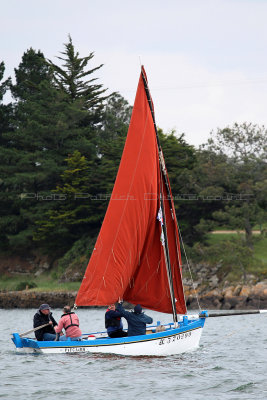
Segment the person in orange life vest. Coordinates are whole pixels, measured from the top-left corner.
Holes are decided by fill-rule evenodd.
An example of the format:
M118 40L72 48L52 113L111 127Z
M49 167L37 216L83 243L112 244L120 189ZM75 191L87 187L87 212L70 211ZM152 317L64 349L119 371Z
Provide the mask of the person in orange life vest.
M64 341L69 339L72 340L80 340L81 338L82 333L79 327L79 319L77 315L73 312L71 312L71 307L69 306L64 306L63 311L63 316L62 314L60 321L59 319L58 325L55 329L56 333L59 334L62 330L64 327L65 331L65 335L59 337L59 341Z
M105 326L107 330L108 336L111 338L126 337L128 333L123 331L123 325L121 319L121 313L115 308L115 304L111 304L106 311L105 316Z

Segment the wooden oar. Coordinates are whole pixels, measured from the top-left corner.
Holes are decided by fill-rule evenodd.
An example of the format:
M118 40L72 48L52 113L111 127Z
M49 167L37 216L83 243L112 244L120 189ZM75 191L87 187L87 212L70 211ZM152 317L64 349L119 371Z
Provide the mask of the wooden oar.
M49 325L51 324L47 323L45 324L44 324L33 329L28 331L21 334L20 333L20 337L24 336L28 334L36 331Z
M243 310L245 311L239 310L241 311L235 311L220 313L208 313L207 317L214 317L231 316L239 315L252 314L256 314L267 313L267 310Z

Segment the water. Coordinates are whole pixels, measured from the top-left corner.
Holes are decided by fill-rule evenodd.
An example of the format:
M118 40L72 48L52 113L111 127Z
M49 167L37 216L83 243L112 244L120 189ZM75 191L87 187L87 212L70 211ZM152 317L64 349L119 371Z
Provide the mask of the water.
M134 399L151 400L162 398L200 400L204 399L235 400L267 399L267 383L266 379L267 363L267 315L250 315L207 319L202 336L200 347L194 352L172 357L128 357L112 355L71 354L55 355L44 355L16 354L15 347L9 338L12 332L24 332L32 328L32 317L36 310L0 310L1 315L0 338L0 399L33 400L52 399L57 400L124 399L130 400ZM83 332L103 329L104 310L77 310ZM169 316L147 311L154 319L165 323L170 322ZM62 310L54 310L53 315L58 320Z

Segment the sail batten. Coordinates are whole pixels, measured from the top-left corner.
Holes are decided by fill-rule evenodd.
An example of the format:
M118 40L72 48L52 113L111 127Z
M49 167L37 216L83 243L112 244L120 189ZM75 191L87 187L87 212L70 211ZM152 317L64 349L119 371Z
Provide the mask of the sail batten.
M140 76L130 124L120 165L107 211L93 252L80 288L77 295L76 302L77 306L106 305L114 302L121 298L133 304L141 303L143 307L167 313L176 312L180 314L186 313L180 269L181 265L175 227L176 220L173 214L174 210L172 200L167 199L170 195L170 188L166 187L167 171L163 175L160 163L160 147L155 123L153 103L149 94L145 72L143 67ZM165 224L169 249L169 277L167 272L163 246L161 240L161 233L162 227L158 219L158 214L161 206L160 202L161 184L164 188L163 193L162 207L166 209ZM170 296L169 282L171 278L173 289L172 301ZM162 181L161 175L166 176Z

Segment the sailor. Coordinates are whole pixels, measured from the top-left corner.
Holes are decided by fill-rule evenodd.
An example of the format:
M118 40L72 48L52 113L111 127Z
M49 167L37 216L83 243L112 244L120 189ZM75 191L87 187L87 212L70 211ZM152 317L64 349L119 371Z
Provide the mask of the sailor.
M77 315L73 312L71 311L71 307L67 305L63 307L63 314L60 319L58 325L55 329L55 330L57 334L61 333L63 328L65 329L65 335L60 336L59 339L60 341L64 341L69 339L72 340L81 340L82 334L82 332L79 327L79 319ZM58 339L58 335L57 338Z
M40 341L54 341L56 338L55 328L57 325L57 323L53 317L51 312L50 307L48 304L41 304L38 311L34 316L33 323L33 327L36 328L43 325L47 324L48 325L44 327L35 331L35 335L37 340Z
M119 301L118 306L118 310L125 319L127 320L128 324L128 336L146 335L146 324L151 324L153 321L153 319L142 312L142 308L140 304L138 304L134 307L134 311L133 312L129 312L124 309L122 305L122 301Z
M108 306L108 307L105 314L105 326L107 330L108 336L112 338L123 337L127 336L127 332L123 332L123 325L121 319L121 313L116 309L115 304L112 304Z

